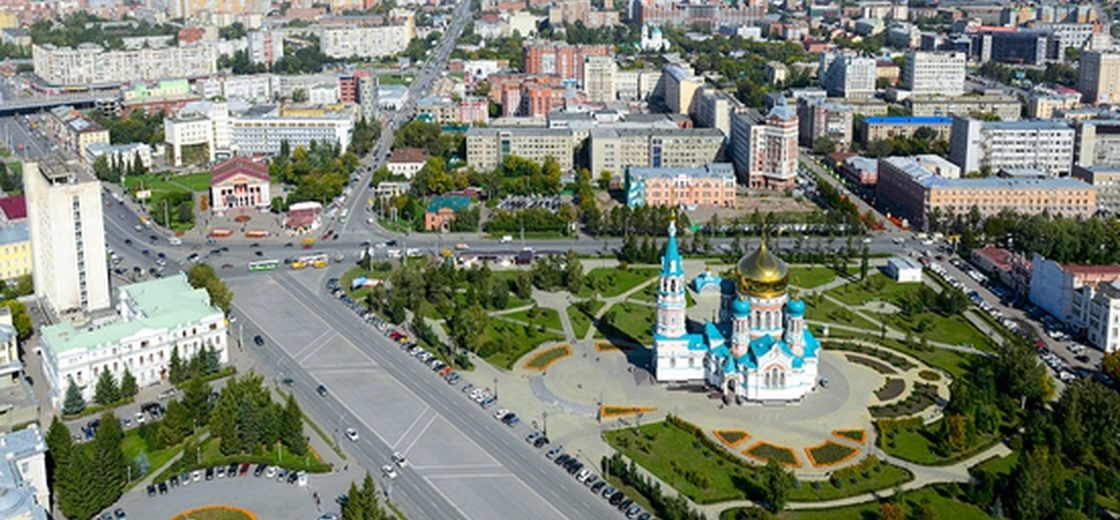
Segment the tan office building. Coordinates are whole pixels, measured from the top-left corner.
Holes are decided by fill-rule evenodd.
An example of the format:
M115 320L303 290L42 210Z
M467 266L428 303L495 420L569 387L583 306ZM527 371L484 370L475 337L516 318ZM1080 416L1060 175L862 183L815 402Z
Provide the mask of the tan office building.
M1079 65L1079 73L1078 90L1082 92L1085 102L1090 104L1107 103L1115 103L1120 100L1120 53L1116 53L1100 51L1088 51L1081 55Z
M550 156L557 160L563 172L570 172L573 168L573 155L575 143L572 131L568 129L535 128L531 127L512 128L491 127L487 128L471 127L466 134L467 163L478 171L487 171L495 169L509 156L514 155L540 163Z

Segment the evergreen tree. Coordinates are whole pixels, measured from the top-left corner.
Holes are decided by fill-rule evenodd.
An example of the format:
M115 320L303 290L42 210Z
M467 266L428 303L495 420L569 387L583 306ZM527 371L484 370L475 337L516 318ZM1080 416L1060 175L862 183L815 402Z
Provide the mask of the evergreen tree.
M384 516L379 504L376 485L371 475L367 471L362 484L360 493L366 520L382 520Z
M220 355L216 348L211 345L206 348L203 352L204 368L206 374L213 374L219 371L220 367Z
M107 405L117 402L120 398L120 391L115 378L107 368L103 368L100 373L95 388L94 401L102 405Z
M281 424L280 439L283 444L287 446L292 453L296 455L304 455L307 451L307 440L303 433L303 420L302 413L298 404L290 393L287 398Z
M65 396L63 406L63 413L66 415L73 415L82 412L85 408L86 404L81 391L74 382L72 378L68 378L68 385Z
M365 520L367 516L364 506L364 500L355 483L352 481L347 495L348 500L345 506L342 510L341 520Z
M132 399L138 392L138 386L135 377L131 374L130 370L126 367L121 379L120 388L120 397L126 399Z
M241 411L232 384L224 388L210 416L209 424L211 435L220 438L219 448L222 454L231 455L239 452L241 447L238 435L238 416Z
M197 376L191 378L183 387L183 396L181 402L187 412L188 418L191 421L192 429L196 429L207 424L209 420L211 405L209 401L209 397L212 391L209 384Z
M240 448L242 452L251 453L259 446L261 437L261 429L259 409L256 404L248 399L244 399L240 403L241 407L239 431L240 443Z
M60 497L70 493L69 478L70 463L73 446L69 431L58 415L53 418L47 433L46 439L48 448L47 459L48 478L52 485L56 500L61 502Z
M97 509L101 509L115 502L120 496L126 479L128 464L122 449L123 434L119 420L110 410L101 414L101 423L97 430L93 442L92 467L97 476L89 487L97 487L99 500ZM75 487L83 487L78 484L84 481L74 479Z
M867 277L869 269L869 248L865 246L862 250L861 256L860 273L860 279L863 280Z
M73 450L69 462L65 470L67 481L82 484L71 486L67 485L57 497L59 508L68 518L93 518L101 509L100 504L102 500L100 493L96 486L90 484L97 481L90 457L84 449Z
M186 408L179 400L171 400L166 407L166 412L163 420L161 421L162 425L171 429L177 434L177 438L181 439L192 433L193 426L189 411ZM176 445L177 441L172 443Z
M172 350L169 363L168 372L168 378L172 384L178 384L184 381L186 376L187 368L181 356L177 345L175 345Z
M793 484L793 476L776 460L770 459L763 471L763 499L770 511L776 513L785 508L789 492Z

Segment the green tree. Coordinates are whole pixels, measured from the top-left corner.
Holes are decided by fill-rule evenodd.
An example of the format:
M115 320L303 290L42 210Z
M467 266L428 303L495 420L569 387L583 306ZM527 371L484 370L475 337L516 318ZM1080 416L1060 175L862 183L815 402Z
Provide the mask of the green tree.
M22 342L31 337L33 330L31 318L26 306L23 302L15 299L10 299L5 304L11 312L13 325L17 332L18 337Z
M92 518L102 509L100 505L103 500L97 485L91 485L102 477L95 470L87 450L81 449L72 450L69 463L64 469L66 482L80 483L82 485L72 485L66 484L57 497L59 508L68 518Z
M869 248L865 246L862 250L861 254L860 273L860 279L864 281L867 277L869 269Z
M68 378L68 384L63 405L63 413L66 415L72 415L80 413L85 409L86 404L81 391L74 382L72 378Z
M212 304L218 307L224 312L228 312L232 302L233 294L227 285L217 275L213 267L205 263L196 263L187 272L188 281L193 288L205 288L209 295Z
M124 373L122 375L120 385L120 396L125 399L132 399L138 392L138 386L135 378L126 366Z
M168 379L173 384L178 384L184 381L187 375L187 367L182 359L177 345L174 345L170 356L168 371Z
M212 392L210 385L199 377L195 376L188 380L182 387L183 395L181 401L192 424L192 429L196 429L198 426L208 424L210 413L210 406L209 398Z
M220 438L219 448L222 454L227 455L235 454L242 450L238 433L238 422L241 411L235 389L236 385L231 384L224 388L210 415L209 424L211 435Z
M836 142L826 137L817 138L813 143L812 148L813 153L819 155L826 155L835 152L837 148Z
M281 442L288 447L291 452L297 456L307 453L307 440L303 432L303 416L300 408L293 395L288 394L281 420L279 433Z
M1013 499L1010 504L1014 518L1024 520L1039 520L1053 517L1060 508L1055 501L1059 497L1055 495L1057 482L1060 477L1060 465L1048 452L1045 448L1036 448L1022 454L1010 476L1011 495Z
M56 501L62 503L62 497L70 492L70 481L68 477L73 446L69 431L58 415L55 415L48 429L46 439L48 448L47 457L47 467Z
M777 513L784 509L787 501L789 492L793 485L793 475L788 471L776 460L770 459L763 471L762 479L763 500L771 512Z
M110 410L102 413L100 419L101 423L96 432L93 441L92 466L98 477L92 480L92 486L98 489L100 498L98 509L104 508L115 502L120 496L126 480L128 464L122 448L123 434L119 420Z
M346 505L342 510L341 520L366 520L367 516L364 507L364 502L357 486L354 482L351 482L349 490L347 494L347 501Z
M17 280L16 289L16 294L19 296L28 296L34 294L34 285L33 276L30 274L21 275Z
M1101 370L1115 381L1120 381L1120 350L1117 350L1104 355L1101 362Z
M362 498L365 515L366 520L381 520L386 517L379 504L376 485L371 475L367 472L363 480L360 493Z
M103 368L100 373L95 387L94 400L97 404L106 405L114 403L120 400L120 391L116 379L107 368Z

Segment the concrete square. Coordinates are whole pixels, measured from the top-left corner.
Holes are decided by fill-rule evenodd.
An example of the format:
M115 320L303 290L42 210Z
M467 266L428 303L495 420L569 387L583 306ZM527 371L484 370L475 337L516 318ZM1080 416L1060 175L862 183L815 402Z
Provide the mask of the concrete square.
M381 369L344 371L321 369L309 369L316 379L328 386L333 394L357 417L371 419L365 424L387 444L395 445L419 415L428 409L427 405L401 385L390 375ZM358 420L354 417L348 417L347 421Z
M548 503L535 491L513 476L497 475L482 469L478 474L428 478L438 491L461 510L467 518L485 519L508 518L531 518L535 520L567 518ZM557 496L556 500L563 501L571 498L567 498ZM543 490L554 494L556 490Z
M395 448L405 452L413 465L422 473L425 467L485 467L500 468L499 463L474 442L465 434L442 417L436 416L434 420L422 419L417 426Z

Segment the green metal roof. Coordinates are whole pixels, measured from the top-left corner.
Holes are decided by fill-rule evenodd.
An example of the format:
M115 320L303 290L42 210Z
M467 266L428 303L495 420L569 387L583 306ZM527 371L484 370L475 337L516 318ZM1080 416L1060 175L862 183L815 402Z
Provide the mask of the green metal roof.
M455 212L468 207L472 201L471 197L463 196L437 196L432 198L427 207L426 211L429 213L434 213L446 208Z
M126 321L118 321L93 329L78 330L69 321L45 327L41 331L41 337L46 347L56 354L81 348L89 350L118 344L123 339L144 330L169 330L186 324L199 323L205 318L222 313L218 308L211 306L208 293L203 289L194 289L189 285L185 273L121 287L135 304L134 309L141 317Z

